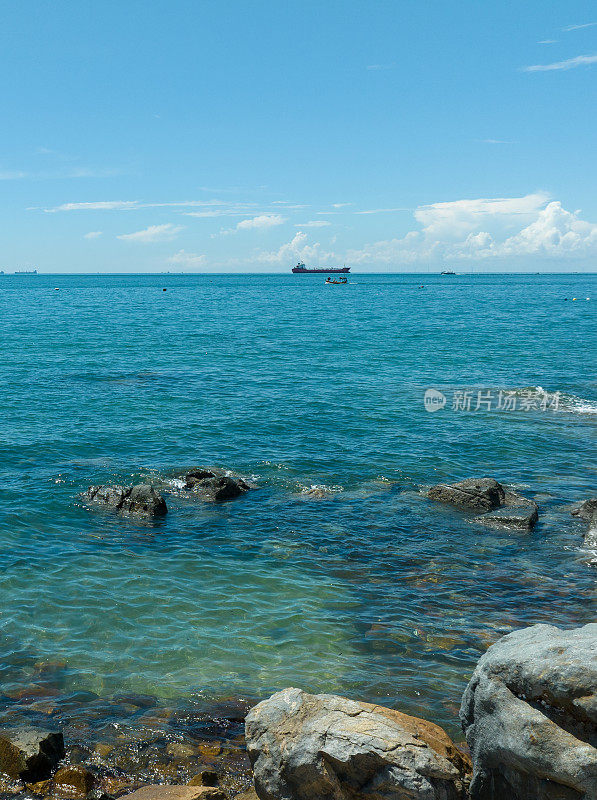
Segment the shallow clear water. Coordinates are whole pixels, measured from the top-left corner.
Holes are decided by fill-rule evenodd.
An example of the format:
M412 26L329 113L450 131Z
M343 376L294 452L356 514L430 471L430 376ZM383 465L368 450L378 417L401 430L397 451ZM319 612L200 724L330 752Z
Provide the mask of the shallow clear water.
M108 696L123 690L150 693L162 698L261 697L288 684L392 704L456 730L456 714L462 691L479 654L503 632L540 621L571 627L593 619L595 566L581 548L583 524L569 515L569 503L594 494L597 406L595 366L597 279L589 275L465 276L353 275L348 286L324 286L322 276L41 276L1 277L2 414L0 418L0 661L3 691L31 682L37 660L66 659L63 692L82 689ZM174 490L167 495L169 514L152 525L86 509L76 498L89 484L147 478L160 481L196 464L222 466L251 478L260 488L237 501L215 506L191 501ZM470 516L425 500L421 488L432 483L490 474L538 500L542 518L533 533L493 530L472 523ZM558 409L527 411L424 411L423 394L428 387L477 390L481 387L524 391L538 386L561 393ZM310 498L302 492L312 486L327 486L325 498Z

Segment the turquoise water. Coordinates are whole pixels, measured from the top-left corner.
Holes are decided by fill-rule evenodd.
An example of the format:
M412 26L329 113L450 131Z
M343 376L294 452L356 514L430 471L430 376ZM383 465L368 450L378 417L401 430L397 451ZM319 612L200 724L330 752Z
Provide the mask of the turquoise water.
M39 660L66 660L63 692L82 690L108 697L120 691L147 692L161 699L259 698L288 684L392 704L456 730L456 712L464 686L479 655L503 632L540 621L571 627L594 619L594 555L581 550L583 524L569 515L569 503L594 494L597 406L595 367L597 279L588 275L467 276L353 275L347 287L324 287L322 276L41 276L1 277L2 413L0 419L0 660L3 692L29 685ZM425 484L489 474L538 500L542 519L532 534L488 529L472 523L470 516L430 502L421 495ZM139 480L166 481L169 514L162 522L144 523L86 509L76 498L91 483ZM423 392L430 387L446 390L509 389L521 397L536 387L561 393L557 409L519 411L424 409ZM239 500L216 507L189 500L170 479L187 466L223 466L252 480L260 488ZM318 486L323 498L305 494Z

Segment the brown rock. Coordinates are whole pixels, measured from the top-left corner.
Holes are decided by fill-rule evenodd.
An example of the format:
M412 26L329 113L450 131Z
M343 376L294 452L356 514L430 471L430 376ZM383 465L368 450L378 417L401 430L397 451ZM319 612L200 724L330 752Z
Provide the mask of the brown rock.
M95 748L95 753L102 759L107 759L114 750L114 746L110 744L106 743L98 743Z
M57 771L54 777L54 795L61 798L84 798L93 788L96 782L95 777L89 770L82 766L77 765L75 766L71 765L62 768Z
M286 798L301 800L375 800L394 798L414 800L465 800L469 768L467 759L457 748L445 732L435 724L380 706L357 702L333 695L310 695L298 689L289 688L260 703L251 710L245 719L247 751L252 764L256 791L263 800Z
M150 785L141 788L134 792L125 796L125 800L227 800L225 793L216 788L201 786Z
M251 788L240 794L234 796L234 800L260 800L254 788Z
M27 789L30 793L40 797L46 797L50 795L51 789L51 780L47 779L48 780L41 781L34 783L25 785Z
M169 743L166 748L166 753L174 758L181 759L197 755L198 751L197 748L185 742L174 741Z

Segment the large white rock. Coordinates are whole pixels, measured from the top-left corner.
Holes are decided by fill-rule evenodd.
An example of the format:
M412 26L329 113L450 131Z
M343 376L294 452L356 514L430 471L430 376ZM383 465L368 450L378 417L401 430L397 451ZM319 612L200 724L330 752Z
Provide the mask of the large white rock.
M463 697L460 715L473 758L474 774L470 792L474 800L597 800L597 623L572 630L563 630L547 625L537 625L506 635L493 645L479 661Z
M260 800L458 800L465 797L468 763L444 731L436 725L384 707L357 702L333 695L310 695L294 687L275 694L252 709L246 718L247 749L253 766L255 787Z

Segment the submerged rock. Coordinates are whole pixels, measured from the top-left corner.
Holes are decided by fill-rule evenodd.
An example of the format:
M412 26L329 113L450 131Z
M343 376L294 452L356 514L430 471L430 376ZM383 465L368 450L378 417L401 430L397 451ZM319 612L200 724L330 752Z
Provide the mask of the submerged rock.
M533 528L538 519L538 508L535 502L513 491L506 490L503 485L492 478L475 479L471 478L452 484L439 484L430 488L428 492L428 498L462 508L484 512L473 521L493 526L514 527L529 530Z
M387 708L358 702L332 695L313 695L289 687L258 704L247 714L245 731L248 753L253 767L256 792L261 800L384 800L404 798L411 800L458 800L465 797L467 764L446 733L436 725Z
M49 778L55 770L59 762L65 755L63 735L59 732L42 731L30 728L0 731L0 771L14 779L20 779L27 783L35 783Z
M89 502L100 504L120 512L142 515L148 517L159 517L168 513L164 498L149 484L140 484L128 487L112 486L91 486L82 496Z
M96 782L94 775L88 769L83 766L77 765L75 766L71 765L62 768L57 771L54 777L54 790L53 794L61 798L71 798L75 800L79 798L85 798L93 788Z
M475 766L470 797L475 800L595 800L597 792L597 623L572 630L563 630L547 625L536 625L504 636L488 649L478 663L464 694L460 715Z
M528 530L532 529L538 520L538 506L534 501L524 497L516 492L506 491L503 505L498 509L475 518L475 521L484 524L495 526L515 527Z

